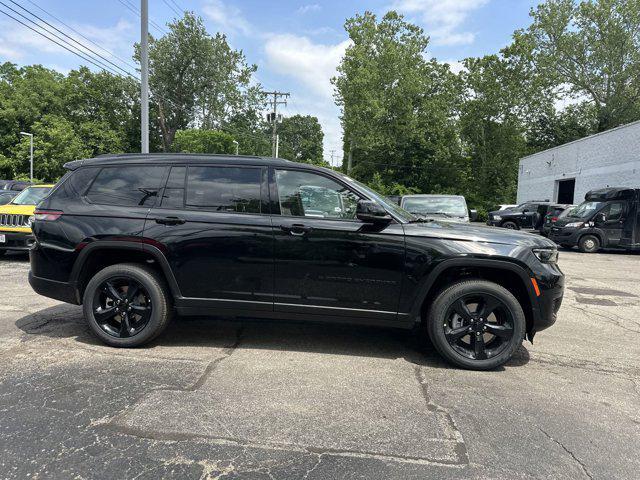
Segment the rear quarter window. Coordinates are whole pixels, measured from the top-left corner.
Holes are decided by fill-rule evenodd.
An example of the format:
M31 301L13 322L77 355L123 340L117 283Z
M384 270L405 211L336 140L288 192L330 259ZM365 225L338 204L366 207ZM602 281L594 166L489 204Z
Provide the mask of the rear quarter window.
M51 196L51 199L71 199L78 198L85 194L88 188L91 184L96 175L100 169L97 167L84 167L69 173L60 181L60 185L55 190Z

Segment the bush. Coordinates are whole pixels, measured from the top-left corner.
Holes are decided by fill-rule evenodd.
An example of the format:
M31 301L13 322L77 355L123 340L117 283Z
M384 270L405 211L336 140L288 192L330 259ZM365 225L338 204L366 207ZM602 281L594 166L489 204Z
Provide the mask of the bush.
M191 153L222 154L231 154L235 153L234 137L227 133L213 130L206 130L190 129L188 130L181 130L177 131L174 139L173 148L176 152Z

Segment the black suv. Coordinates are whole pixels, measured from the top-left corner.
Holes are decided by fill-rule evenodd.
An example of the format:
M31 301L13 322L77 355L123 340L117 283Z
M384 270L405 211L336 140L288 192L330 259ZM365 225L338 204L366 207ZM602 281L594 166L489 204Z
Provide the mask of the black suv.
M122 155L70 162L66 166L70 171L38 206L33 227L36 241L31 251L30 285L40 294L82 306L91 330L109 346L130 347L146 343L162 332L175 312L181 315L213 315L325 322L362 323L411 329L422 320L437 350L453 364L474 369L491 369L508 361L524 339L553 324L563 296L564 278L556 263L557 249L549 240L523 233L418 219L365 186L335 171L282 160L254 157L152 154L148 155Z
M517 230L522 229L542 231L544 219L552 203L545 201L530 201L521 204L511 209L489 212L488 217L487 225L501 227L513 230Z

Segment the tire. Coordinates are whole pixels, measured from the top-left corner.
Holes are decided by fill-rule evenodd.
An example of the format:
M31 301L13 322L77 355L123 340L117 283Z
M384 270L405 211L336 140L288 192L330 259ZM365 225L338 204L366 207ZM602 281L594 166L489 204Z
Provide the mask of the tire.
M6 250L0 250L0 258L2 258L7 252Z
M501 224L501 227L508 229L515 230L519 230L519 228L517 224L515 222L511 221L506 221Z
M490 370L498 367L507 362L521 345L525 335L526 321L522 307L514 296L503 287L492 282L481 280L468 280L453 284L445 289L435 299L428 310L427 327L430 338L436 349L445 360L459 367L474 370ZM459 301L466 302L475 298L482 299L476 305L477 311L471 313L475 320L469 324L460 316L461 325L452 325L451 316L457 317ZM488 306L496 303L500 306L482 319L481 302ZM484 356L475 353L476 342L482 345ZM459 337L452 345L451 337ZM476 332L467 333L468 328ZM494 336L490 331L500 334ZM472 309L467 308L467 313Z
M88 283L83 296L83 311L89 326L95 335L106 344L115 347L137 347L149 342L161 334L170 322L172 315L171 299L164 281L156 272L147 267L136 264L116 264L99 271ZM114 310L123 312L111 318L110 313ZM121 298L117 302L122 305L116 305L116 298ZM129 301L129 293L134 297ZM109 316L108 320L102 319Z
M594 253L598 251L600 247L600 241L597 236L591 235L585 235L580 238L578 245L580 251L584 253Z
M573 247L573 245L569 244L560 244L560 246L564 249L566 249L571 250Z

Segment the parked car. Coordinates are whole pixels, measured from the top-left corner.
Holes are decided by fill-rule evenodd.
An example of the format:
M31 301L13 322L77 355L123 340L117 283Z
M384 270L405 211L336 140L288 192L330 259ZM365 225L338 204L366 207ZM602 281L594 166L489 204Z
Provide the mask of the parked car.
M465 222L474 221L477 217L477 212L474 210L469 210L464 196L454 195L417 194L413 195L406 195L401 197L399 204L403 209L421 218L444 221L457 222Z
M559 204L550 206L547 213L544 218L543 224L540 233L545 236L548 237L550 233L552 226L556 223L558 219L562 218L571 212L576 206L575 205Z
M545 201L530 201L521 204L514 208L507 210L489 212L488 217L487 225L501 227L513 230L523 229L540 231L545 216L552 203Z
M17 191L4 191L0 190L0 205L6 205L14 198L20 193Z
M519 232L499 231L459 223L431 222L414 216L357 181L329 169L271 158L176 154L136 154L75 161L65 165L70 172L37 207L33 229L36 241L31 251L30 283L37 293L72 304L81 304L90 329L107 345L132 348L150 341L164 331L174 312L183 315L217 315L319 322L362 323L409 329L424 321L435 348L452 364L473 369L491 369L506 362L525 339L553 324L563 296L564 276L557 267L557 247L547 239ZM341 198L339 209L326 199L330 193Z
M6 190L19 192L32 185L31 182L16 180L0 180L0 191Z
M500 211L509 210L514 208L518 206L519 205L513 204L498 204L493 207L491 211Z
M31 228L35 206L40 201L49 193L53 185L38 185L31 186L18 193L8 204L0 206L0 257L4 255L7 251L25 251L29 249L34 240Z
M640 189L618 187L593 190L585 194L585 201L563 218L558 220L551 229L550 239L566 248L577 246L582 252L589 253L597 252L601 248L621 248L629 250L640 250Z

